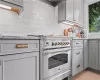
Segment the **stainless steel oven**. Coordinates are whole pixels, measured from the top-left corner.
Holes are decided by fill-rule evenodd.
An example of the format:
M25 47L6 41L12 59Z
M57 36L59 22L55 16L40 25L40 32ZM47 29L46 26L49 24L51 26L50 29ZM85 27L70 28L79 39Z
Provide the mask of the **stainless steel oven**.
M62 80L67 77L71 74L71 46L70 42L71 44L70 40L65 39L67 38L63 38L57 39L58 38L54 38L52 39L46 39L45 41L45 45L43 49L42 57L43 61L42 66L43 64L43 80L57 80L55 79L59 80Z
M43 66L44 70L43 68L44 75L44 78L47 78L58 73L62 71L70 70L71 68L71 49L67 49L65 48L63 49L59 49L45 50L44 53L43 58L43 62L44 68Z

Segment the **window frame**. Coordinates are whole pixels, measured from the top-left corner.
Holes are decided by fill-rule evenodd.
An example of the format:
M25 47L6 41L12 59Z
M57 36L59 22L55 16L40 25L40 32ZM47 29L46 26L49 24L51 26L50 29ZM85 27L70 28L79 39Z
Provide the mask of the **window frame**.
M84 17L84 22L85 26L84 24L86 32L86 37L89 37L89 35L93 35L97 34L95 35L100 34L100 32L89 32L89 5L99 2L100 0L85 0L84 3L84 15L85 19Z

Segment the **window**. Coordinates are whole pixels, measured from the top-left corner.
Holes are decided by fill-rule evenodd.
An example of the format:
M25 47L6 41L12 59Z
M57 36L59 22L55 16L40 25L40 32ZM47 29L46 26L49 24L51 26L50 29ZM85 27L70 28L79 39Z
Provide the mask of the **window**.
M100 0L99 2L89 5L89 32L91 33L96 32L100 32Z

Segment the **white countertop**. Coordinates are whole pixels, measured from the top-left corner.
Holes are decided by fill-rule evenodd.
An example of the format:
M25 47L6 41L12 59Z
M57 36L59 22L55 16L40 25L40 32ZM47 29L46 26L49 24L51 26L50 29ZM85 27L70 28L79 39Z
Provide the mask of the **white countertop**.
M0 35L0 39L3 40L39 40L39 37L31 36L8 36Z
M87 40L89 38L73 38L73 40Z

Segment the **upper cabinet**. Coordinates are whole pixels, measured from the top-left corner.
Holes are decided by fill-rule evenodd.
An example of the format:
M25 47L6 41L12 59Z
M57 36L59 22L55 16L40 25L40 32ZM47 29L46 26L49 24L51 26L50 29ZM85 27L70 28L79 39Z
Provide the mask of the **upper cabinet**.
M59 4L58 7L58 22L62 22L67 23L69 22L74 23L81 25L83 25L83 0L67 0L67 1Z
M65 2L63 2L58 5L58 22L71 21L72 23L73 19L73 0L68 0Z
M74 2L74 10L73 8L74 12L74 22L79 24L82 25L83 25L83 0L73 0Z

